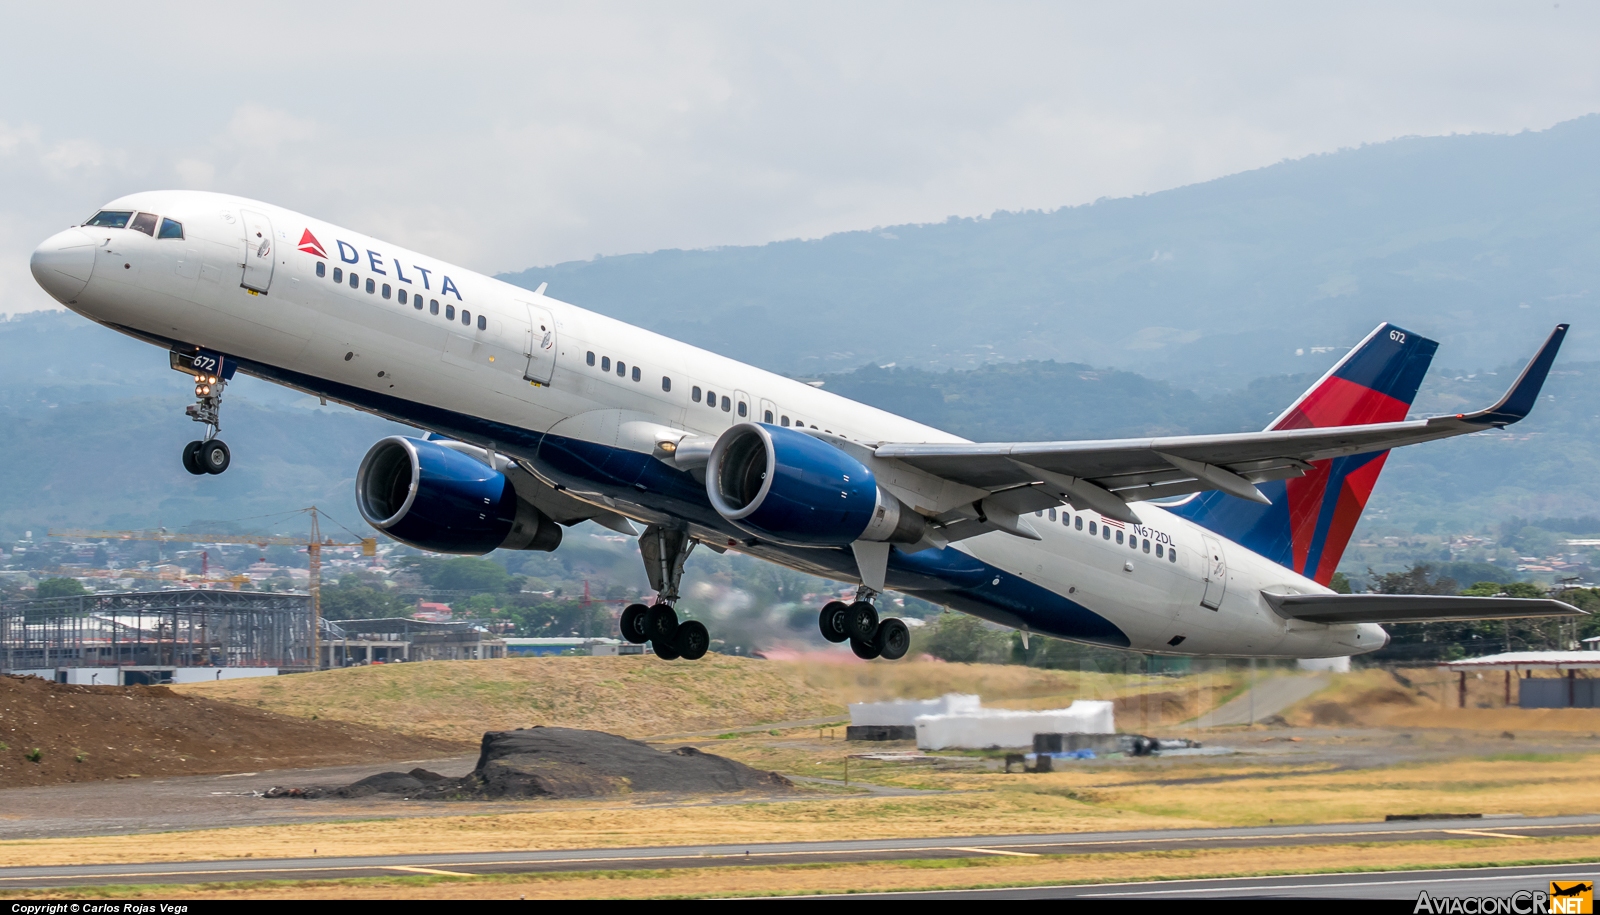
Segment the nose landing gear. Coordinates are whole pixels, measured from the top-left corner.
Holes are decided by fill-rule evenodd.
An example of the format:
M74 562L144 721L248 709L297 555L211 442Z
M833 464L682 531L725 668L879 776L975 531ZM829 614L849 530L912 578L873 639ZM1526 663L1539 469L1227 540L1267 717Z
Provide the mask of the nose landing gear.
M185 469L195 475L223 473L231 464L231 455L227 445L216 437L220 429L220 406L224 387L233 375L233 367L222 356L202 351L193 353L175 351L171 352L171 367L194 377L196 401L184 410L191 419L206 424L206 433L203 439L191 442L183 448L182 462Z
M674 606L678 600L684 564L695 543L685 532L652 525L640 537L640 548L651 586L658 592L658 600L654 605L632 604L624 610L619 622L623 638L638 645L650 641L654 653L663 660L699 660L709 649L710 640L708 631L702 623L692 620L679 622Z
M858 600L848 604L841 601L833 601L824 606L819 617L819 627L825 639L837 643L849 640L852 651L859 657L868 660L881 657L887 660L896 660L904 656L909 649L909 628L897 617L880 620L872 600L877 593L863 586L858 591Z

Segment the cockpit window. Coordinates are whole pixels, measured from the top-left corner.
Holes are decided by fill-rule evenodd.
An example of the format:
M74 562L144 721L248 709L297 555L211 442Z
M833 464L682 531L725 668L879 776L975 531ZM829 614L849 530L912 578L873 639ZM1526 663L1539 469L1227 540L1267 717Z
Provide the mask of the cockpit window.
M184 239L183 224L169 218L163 218L158 237L162 239Z
M139 212L129 224L129 228L142 232L153 237L157 228L159 217L151 213Z
M133 211L101 211L84 224L87 226L115 228L125 228L133 215Z

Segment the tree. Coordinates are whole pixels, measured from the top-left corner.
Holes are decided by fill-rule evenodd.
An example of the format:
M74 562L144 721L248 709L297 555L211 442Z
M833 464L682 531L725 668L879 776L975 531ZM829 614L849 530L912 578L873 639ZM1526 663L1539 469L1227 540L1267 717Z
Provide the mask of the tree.
M477 557L458 557L447 559L437 559L429 557L420 557L411 561L412 566L431 589L483 593L503 593L510 589L514 580L504 567L493 561Z
M925 629L917 631L912 650L926 653L946 661L965 663L1003 663L1011 659L1009 633L988 629L981 620L968 614L952 612L937 616Z
M75 579L62 577L56 577L42 580L38 585L36 591L36 597L43 598L72 597L92 593Z
M414 610L411 604L386 591L364 582L356 575L346 575L335 584L324 584L321 591L321 608L323 617L330 620L369 619L407 616Z

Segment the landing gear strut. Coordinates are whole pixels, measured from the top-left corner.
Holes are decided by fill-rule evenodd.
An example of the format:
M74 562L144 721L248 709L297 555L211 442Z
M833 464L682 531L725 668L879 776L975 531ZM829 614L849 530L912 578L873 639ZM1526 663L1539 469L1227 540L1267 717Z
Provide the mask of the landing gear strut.
M830 601L822 610L819 617L819 626L825 639L834 643L849 641L853 652L859 657L868 660L881 657L887 660L896 660L904 656L909 648L909 629L901 620L894 618L880 619L872 601L878 593L862 585L858 591L857 600L848 604L842 601Z
M175 351L171 355L171 364L174 369L191 375L195 382L196 403L189 405L185 412L192 420L206 424L206 433L203 439L191 442L183 448L182 462L185 469L195 475L220 474L227 470L231 462L231 454L226 444L216 437L220 430L220 407L223 391L232 373L231 366L226 366L224 357L206 352L188 353Z
M684 565L695 544L684 531L651 524L640 537L640 549L651 585L658 593L657 602L650 606L635 603L624 610L619 624L623 637L636 644L650 642L654 653L663 660L683 659L696 660L704 656L710 644L708 629L698 621L679 622L674 606L678 600Z

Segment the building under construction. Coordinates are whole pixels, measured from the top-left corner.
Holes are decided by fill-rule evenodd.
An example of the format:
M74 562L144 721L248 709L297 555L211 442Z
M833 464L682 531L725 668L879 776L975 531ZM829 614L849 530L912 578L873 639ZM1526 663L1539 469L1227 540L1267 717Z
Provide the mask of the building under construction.
M312 609L309 595L187 589L23 600L0 603L0 672L37 675L63 682L106 685L212 680L311 669Z

